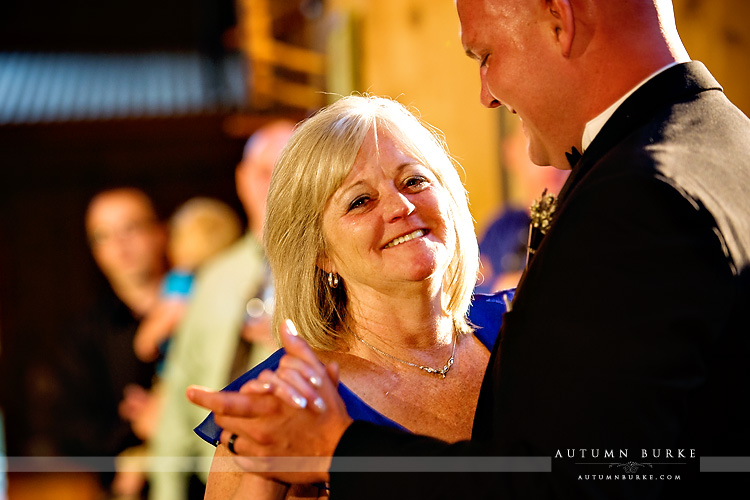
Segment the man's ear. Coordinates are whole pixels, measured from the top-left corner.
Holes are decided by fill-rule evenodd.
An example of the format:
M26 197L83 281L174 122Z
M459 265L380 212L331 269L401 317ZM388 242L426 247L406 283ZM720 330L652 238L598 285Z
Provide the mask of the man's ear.
M573 42L575 35L575 22L572 5L570 0L547 0L548 9L552 17L552 25L554 30L555 36L564 57L569 57L572 49Z

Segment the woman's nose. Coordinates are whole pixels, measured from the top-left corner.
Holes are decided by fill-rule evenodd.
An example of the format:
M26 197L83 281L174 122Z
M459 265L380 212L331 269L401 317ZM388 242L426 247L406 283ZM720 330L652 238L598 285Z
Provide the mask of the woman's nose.
M408 216L415 210L415 205L411 203L408 197L402 193L394 189L383 197L384 213L384 218L389 222L397 220Z

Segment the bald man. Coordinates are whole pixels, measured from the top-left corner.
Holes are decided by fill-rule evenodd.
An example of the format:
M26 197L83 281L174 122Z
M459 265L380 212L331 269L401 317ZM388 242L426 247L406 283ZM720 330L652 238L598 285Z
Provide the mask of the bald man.
M164 376L165 407L153 442L153 453L161 460L150 475L150 498L156 500L194 498L202 498L210 461L215 449L192 434L191 429L205 418L205 411L190 404L184 397L185 388L192 383L220 389L235 377L263 360L275 350L270 338L268 315L261 310L250 309L257 317L248 316L248 302L259 303L270 294L270 280L261 243L267 193L274 165L279 154L294 130L294 122L276 119L257 130L246 144L242 158L235 171L237 193L248 217L249 226L246 235L231 247L204 265L195 276L194 293L183 320L177 330L167 357ZM170 461L169 457L186 457L184 462ZM197 474L190 482L190 469Z
M347 468L346 456L468 456L547 457L549 466L512 462L529 472L463 475L434 473L427 478L408 474L308 473L303 480L331 480L331 498L554 498L577 499L729 498L730 484L747 492L749 473L707 473L746 467L750 449L750 340L747 316L750 300L750 120L724 96L720 86L701 63L690 60L677 32L670 0L457 0L464 50L479 65L481 104L491 108L505 106L522 120L532 162L571 170L546 234L535 234L535 252L519 284L510 312L504 315L500 341L493 351L478 402L471 441L449 444L352 420L342 413L328 382L309 397L324 396L328 411L280 409L263 396L190 391L193 399L229 418L221 418L223 444L231 435L238 455L334 456L333 467ZM326 374L298 341L287 348L321 377ZM294 481L280 471L269 475ZM477 459L475 466L494 465Z

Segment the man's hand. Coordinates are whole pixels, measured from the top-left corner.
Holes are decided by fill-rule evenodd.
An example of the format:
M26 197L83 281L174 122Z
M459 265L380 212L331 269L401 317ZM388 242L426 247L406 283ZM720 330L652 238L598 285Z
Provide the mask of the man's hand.
M187 396L193 403L213 411L216 423L224 428L219 441L235 451L237 462L243 469L285 482L304 483L327 481L332 455L342 435L352 421L337 391L338 369L334 363L327 367L319 361L306 343L298 337L294 326L288 319L279 330L287 353L282 359L276 372L264 371L258 379L248 382L236 393L211 391L195 386L188 387Z

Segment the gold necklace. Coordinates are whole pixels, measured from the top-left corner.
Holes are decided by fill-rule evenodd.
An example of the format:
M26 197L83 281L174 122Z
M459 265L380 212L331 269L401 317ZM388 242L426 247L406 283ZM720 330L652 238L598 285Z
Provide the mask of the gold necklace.
M443 379L445 379L447 374L453 365L455 360L455 352L457 341L457 336L455 333L454 335L452 352L450 357L442 369L433 368L425 365L421 365L404 360L385 352L367 342L356 334L353 334L356 339L372 350L382 355L401 363L417 368L430 374L438 375Z

